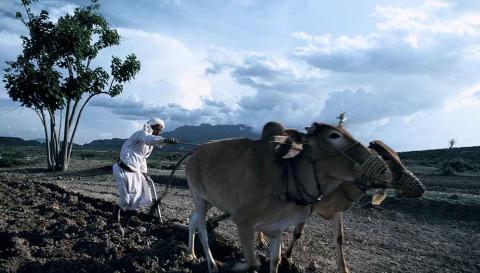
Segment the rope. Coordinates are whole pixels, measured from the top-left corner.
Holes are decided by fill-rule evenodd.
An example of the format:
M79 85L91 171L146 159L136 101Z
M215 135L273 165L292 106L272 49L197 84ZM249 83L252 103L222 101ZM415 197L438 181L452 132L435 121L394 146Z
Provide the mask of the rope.
M179 165L189 156L194 153L196 149L192 149L194 150L190 151L180 158L180 159L176 164L172 170L170 174L169 179L167 183L166 187L164 191L155 202L151 205L149 213L151 215L153 215L154 211L157 206L159 207L163 198L167 195L168 191L173 180L173 176ZM197 145L199 144L194 144Z

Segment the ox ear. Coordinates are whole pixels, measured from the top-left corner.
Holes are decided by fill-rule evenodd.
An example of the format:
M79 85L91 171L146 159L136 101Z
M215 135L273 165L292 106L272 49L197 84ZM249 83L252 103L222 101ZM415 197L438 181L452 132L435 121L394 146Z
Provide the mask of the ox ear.
M307 142L307 135L298 131L294 129L284 129L282 132L289 137L292 141L296 143L303 144Z

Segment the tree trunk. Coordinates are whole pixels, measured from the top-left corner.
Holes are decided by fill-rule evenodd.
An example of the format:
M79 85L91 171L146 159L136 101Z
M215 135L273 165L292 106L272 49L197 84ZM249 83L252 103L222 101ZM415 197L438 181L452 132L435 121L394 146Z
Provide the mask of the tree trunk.
M68 167L68 145L70 125L69 122L71 113L70 112L70 107L71 103L70 99L67 103L67 106L65 111L64 126L64 134L61 152L61 171L63 172L67 171Z
M54 155L52 152L52 147L51 138L49 135L49 130L46 119L45 115L44 110L36 108L38 109L34 109L41 121L44 129L45 140L45 144L47 160L47 167L49 171L53 171L55 170L55 166Z
M47 124L43 122L45 138L45 143L47 158L47 167L49 171L54 171L55 169L55 163L53 159L54 157L52 150L51 143L48 131Z

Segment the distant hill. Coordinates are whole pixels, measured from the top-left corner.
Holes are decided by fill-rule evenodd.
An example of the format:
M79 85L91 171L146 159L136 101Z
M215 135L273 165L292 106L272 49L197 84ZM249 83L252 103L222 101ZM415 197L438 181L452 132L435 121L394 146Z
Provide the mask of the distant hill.
M416 160L421 159L433 159L441 161L453 158L461 158L465 160L480 163L480 146L474 146L470 147L463 147L448 149L438 149L415 151L404 152L398 153L402 159Z
M32 140L37 141L43 144L45 143L45 138L37 138Z
M198 126L184 126L176 128L174 131L162 133L163 137L168 138L173 137L178 139L183 142L197 144L206 142L210 140L237 137L245 137L255 139L259 139L259 134L253 132L251 127L243 125L218 125L202 124ZM480 163L480 146L474 146L472 147L464 147L448 149L437 149L405 152L398 153L403 160L420 162L424 161L433 164L437 164L448 159L461 158L467 162L474 163ZM74 145L75 149L112 150L119 150L126 139L115 138L107 139L95 140L89 143L82 145ZM36 140L25 140L15 137L0 137L0 146L38 146L45 145ZM191 150L191 145L170 145L162 151L186 151Z
M188 125L176 128L174 131L162 133L162 136L168 138L175 137L183 142L198 143L203 143L210 140L214 140L228 138L236 137L259 138L259 134L253 133L251 127L239 124L240 125L218 125L202 124L198 126L188 126Z
M176 128L174 131L166 132L162 133L162 136L166 138L176 138L183 142L187 143L200 144L212 140L237 137L245 137L254 139L259 138L259 134L253 132L251 127L239 124L240 125L218 125L202 124L198 126L189 126L189 125ZM81 148L90 149L119 150L126 139L115 138L113 139L109 139L95 140L87 144L83 144ZM172 145L165 148L164 151L179 151L192 149L190 145Z
M448 149L437 149L418 151L412 151L399 153L400 158L406 163L412 163L418 165L434 167L444 166L446 164L459 169L475 170L479 170L480 166L480 146L474 146L472 147L464 147Z
M99 149L112 150L116 150L120 149L123 144L125 140L126 139L114 138L112 139L107 139L95 140L89 143L81 145L81 148L88 149Z
M34 140L24 140L20 138L16 137L0 137L0 145L11 146L39 146L44 145L38 141Z

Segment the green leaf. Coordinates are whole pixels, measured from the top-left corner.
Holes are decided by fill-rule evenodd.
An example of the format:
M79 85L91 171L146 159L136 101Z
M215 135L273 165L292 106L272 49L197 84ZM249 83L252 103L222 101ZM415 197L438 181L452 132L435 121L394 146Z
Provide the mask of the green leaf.
M64 108L69 100L79 101L85 95L107 94L111 96L118 96L123 90L123 83L133 79L140 69L140 63L134 54L127 55L124 60L114 57L111 66L111 74L107 73L103 67L91 67L95 59L103 49L119 45L121 38L116 29L110 27L105 18L101 15L99 1L93 0L89 6L76 8L72 13L63 15L55 22L51 21L48 12L44 10L34 14L29 6L37 0L21 0L21 4L25 7L28 16L24 18L20 12L15 13L17 18L23 23L27 29L26 34L19 36L22 40L22 50L15 60L6 62L6 66L3 81L8 94L12 100L20 102L22 106L33 108L37 110L48 110L52 112Z

